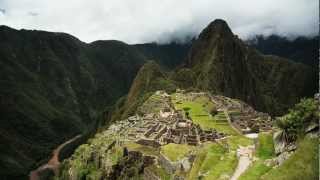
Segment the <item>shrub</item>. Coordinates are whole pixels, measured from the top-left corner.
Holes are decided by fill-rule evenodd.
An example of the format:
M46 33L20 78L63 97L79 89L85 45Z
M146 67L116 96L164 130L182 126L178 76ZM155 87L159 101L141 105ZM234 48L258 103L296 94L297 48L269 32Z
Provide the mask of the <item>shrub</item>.
M217 111L216 107L212 107L209 112L210 112L211 115L214 116L219 112Z
M288 142L295 141L298 137L299 136L304 135L305 130L310 124L311 123L317 123L317 122L319 118L318 106L318 102L313 99L303 99L291 109L290 108L289 113L281 117L276 120L276 124L282 131L281 135L283 139L284 139Z

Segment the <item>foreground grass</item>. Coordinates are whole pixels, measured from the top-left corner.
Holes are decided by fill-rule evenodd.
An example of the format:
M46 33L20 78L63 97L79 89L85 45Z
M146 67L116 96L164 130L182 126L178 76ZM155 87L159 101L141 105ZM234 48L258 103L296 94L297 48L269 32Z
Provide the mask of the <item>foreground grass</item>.
M260 177L264 174L265 174L273 168L271 167L266 166L262 160L257 160L259 161L256 161L251 165L249 169L244 172L239 178L239 180L255 180L260 179Z
M256 156L262 159L266 159L273 158L275 156L273 140L273 137L272 133L259 133L258 141L258 145L256 153Z
M273 158L275 156L274 149L272 134L273 133L260 133L258 139L258 144L256 152L256 156L259 160L254 161L252 165L239 177L239 180L256 180L258 179L272 169L273 168L266 165L265 165L264 161L267 159Z
M186 144L175 144L171 143L166 145L165 145L161 147L161 153L171 160L171 161L175 161L179 160L187 155L193 150L195 149L195 146L191 146Z
M301 179L310 180L317 180L319 177L319 140L314 138L305 138L299 142L298 150L287 160L283 164L277 168L273 169L266 174L262 179L269 180L303 180Z
M197 155L195 161L189 174L187 179L193 180L194 179L199 179L199 178L211 180L214 179L218 179L223 175L231 176L235 169L237 165L237 159L236 155L234 151L229 151L223 146L217 143L206 143L197 153Z

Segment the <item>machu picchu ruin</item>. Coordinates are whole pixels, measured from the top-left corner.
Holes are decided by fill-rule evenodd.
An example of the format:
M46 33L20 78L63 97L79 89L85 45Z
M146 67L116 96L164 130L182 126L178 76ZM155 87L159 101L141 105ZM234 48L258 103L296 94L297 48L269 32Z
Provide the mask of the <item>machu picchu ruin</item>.
M267 114L256 111L249 105L239 100L217 95L213 95L207 92L188 92L178 89L174 93L170 94L162 90L157 91L150 96L137 110L136 114L120 121L116 121L105 130L96 136L88 147L78 149L73 157L64 163L71 171L77 169L74 163L76 161L84 166L92 161L96 163L95 167L98 171L102 171L107 179L114 176L115 167L117 167L116 173L120 174L128 171L128 167L123 163L130 161L138 162L136 168L134 176L146 179L192 179L196 177L217 178L214 169L208 171L204 174L196 174L201 172L198 166L206 162L200 162L203 152L209 158L208 161L216 155L214 154L206 154L212 151L217 151L227 160L214 160L219 164L231 163L235 164L238 159L242 161L244 159L251 163L254 159L255 144L258 133L271 139L270 135L272 124L271 117ZM98 149L91 149L91 157L77 157L93 146ZM66 171L61 174L69 178L80 177L75 173L71 174ZM235 175L230 172L224 176L233 179ZM211 112L214 109L215 113Z

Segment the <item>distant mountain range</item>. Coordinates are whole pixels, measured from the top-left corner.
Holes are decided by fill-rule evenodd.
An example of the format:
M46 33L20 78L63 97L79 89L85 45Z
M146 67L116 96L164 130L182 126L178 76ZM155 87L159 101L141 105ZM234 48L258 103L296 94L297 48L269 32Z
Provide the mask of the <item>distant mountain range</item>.
M265 39L259 37L254 41L246 43L237 38L223 20L216 20L209 24L192 44L179 44L173 43L164 45L148 44L129 45L119 41L98 41L87 44L68 34L41 31L17 30L4 26L0 26L0 115L0 176L6 179L18 179L25 178L29 171L37 166L41 160L46 159L52 149L65 140L79 133L92 132L111 116L115 119L124 117L135 112L135 108L154 91L160 89L172 91L177 88L196 89L241 99L261 110L275 115L283 113L286 109L294 104L302 97L311 96L316 92L317 76L317 68L308 66L314 66L318 56L318 45L311 39L299 39L295 41L291 41L278 37L272 37ZM280 57L263 55L253 48L259 49L262 53L278 55L304 64L296 63Z

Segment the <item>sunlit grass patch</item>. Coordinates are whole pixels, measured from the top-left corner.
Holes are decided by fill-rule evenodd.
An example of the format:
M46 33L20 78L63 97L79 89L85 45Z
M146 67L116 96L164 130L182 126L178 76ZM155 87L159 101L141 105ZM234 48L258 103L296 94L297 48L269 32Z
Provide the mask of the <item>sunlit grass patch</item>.
M159 150L156 148L155 148L148 146L141 145L134 142L126 142L123 146L123 147L127 147L129 151L139 151L146 155L152 155L156 156L159 155Z
M255 180L259 179L262 175L268 172L273 167L266 166L262 160L257 160L259 161L255 161L239 178L239 180Z
M271 170L264 176L262 176L262 179L269 180L297 180L295 179L315 180L319 178L319 138L305 138L299 142L297 151L287 160L283 164L276 168Z
M272 158L275 154L274 150L273 137L272 133L259 133L258 140L258 148L257 146L256 156L262 159L265 159Z
M176 161L179 160L184 157L188 155L193 150L197 147L193 146L192 146L185 144L175 144L172 143L162 146L160 151L161 153L172 161Z
M236 135L237 133L229 124L223 112L219 112L216 116L211 116L207 110L206 111L206 106L198 102L192 101L194 102L188 101L182 101L182 102L177 104L177 103L174 104L177 110L178 109L182 110L185 108L190 108L189 113L189 115L192 119L195 124L199 124L202 129L207 130L212 129L216 129L217 131L225 133L231 135Z
M234 151L229 151L223 146L217 143L205 143L202 148L198 150L197 155L192 168L188 176L188 179L196 179L200 178L207 179L217 179L223 174L227 174L231 176L232 173L236 167L237 163L237 159ZM198 176L200 175L201 177Z

